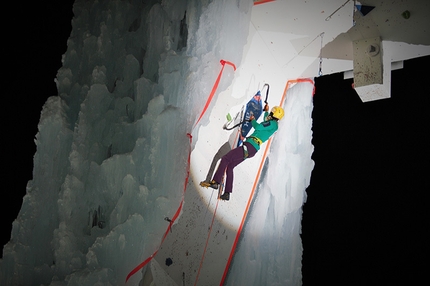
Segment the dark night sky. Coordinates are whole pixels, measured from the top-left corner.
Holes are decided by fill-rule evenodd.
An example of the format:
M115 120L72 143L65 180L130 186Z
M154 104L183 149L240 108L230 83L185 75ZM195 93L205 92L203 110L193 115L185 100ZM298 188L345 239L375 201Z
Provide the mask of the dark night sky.
M414 285L423 274L422 261L428 257L424 253L429 240L428 226L425 222L425 215L428 211L427 193L430 189L427 171L429 167L429 121L430 88L427 82L428 76L423 72L430 63L430 56L406 61L403 70L392 71L392 88L391 99L362 103L351 86L352 80L342 80L342 74L335 74L316 79L316 93L314 98L313 127L314 160L315 164L308 193L308 200L304 207L302 227L304 251L303 262L303 285L316 285L320 282L331 282L326 285Z
M1 210L2 225L1 246L9 241L13 221L17 216L22 203L22 199L26 192L27 182L32 179L33 157L36 151L34 140L36 133L42 107L49 96L58 95L54 81L57 71L61 66L61 58L67 48L67 40L71 32L72 7L73 1L67 0L63 1L33 1L8 3L4 11L13 12L7 24L3 24L5 32L2 39L2 45L4 49L3 56L2 96L3 100L1 117L4 128L1 142L2 158L2 170L1 177L5 183L1 195L1 200L4 206Z
M423 261L427 261L429 232L424 216L428 211L427 193L430 189L427 171L429 167L429 127L430 90L427 72L430 65L430 56L406 61L403 70L392 71L392 98L363 104L351 86L352 80L343 80L341 73L315 78L316 92L314 99L313 124L314 168L303 215L302 227L303 253L303 285L320 285L323 281L328 285L388 285L395 282L399 285L413 284L424 277ZM32 167L35 150L34 140L42 106L48 97L57 94L54 80L57 71L61 66L61 56L66 50L66 43L71 31L72 0L29 4L20 15L18 22L10 26L3 41L6 48L3 61L5 69L2 121L6 129L1 141L3 154L2 167L2 177L6 183L1 193L3 205L2 212L2 246L9 241L12 221L17 217L28 180L32 180ZM22 6L8 9L22 11ZM18 24L27 25L27 29L20 28Z

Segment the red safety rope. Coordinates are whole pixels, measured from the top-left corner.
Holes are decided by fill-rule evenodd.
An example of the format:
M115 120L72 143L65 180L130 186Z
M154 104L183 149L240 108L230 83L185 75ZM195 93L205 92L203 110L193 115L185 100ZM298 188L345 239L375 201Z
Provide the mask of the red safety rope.
M266 3L270 2L274 2L276 0L256 0L258 1L254 1L254 5L257 5Z
M223 285L229 269L230 264L234 254L246 218L249 210L250 205L252 201L261 173L267 153L271 144L272 138L270 138L267 143L264 152L262 159L260 163L258 171L247 203L244 214L237 232L236 237L231 250L224 272L220 285L221 286ZM297 79L295 80L289 80L286 85L284 91L283 95L280 102L280 106L282 107L286 97L287 92L291 85L296 83L303 82L308 82L314 84L313 80L309 79ZM315 92L315 86L313 90L313 96Z
M195 281L194 286L197 286L197 284L205 256L207 249L207 248L213 227L213 223L214 223L218 205L219 205L219 198L217 195L217 201L215 206L211 223L208 233L204 249L202 255ZM236 146L238 140L240 135L240 130L237 130L236 138L233 143L233 146ZM219 193L222 192L223 182L220 185L220 190L218 191ZM225 174L224 174L223 179L224 181L225 175Z
M207 248L209 242L210 236L215 218L216 213L219 201L218 196L217 199L216 205L214 210L212 219L211 223L207 237L201 260L199 266L194 285L195 286L197 285L197 283L202 266Z
M232 63L228 61L222 60L219 62L222 64L222 68L216 80L211 92L201 113L193 128L195 127L203 116L209 106L210 103L218 87L225 65L225 64L229 64L230 65L236 70L236 66Z
M157 253L168 234L171 230L172 225L178 217L182 209L185 193L189 178L190 170L191 147L192 145L192 137L190 133L187 133L190 142L188 155L187 166L187 171L183 189L183 194L182 199L178 208L172 219L168 222L170 222L163 236L159 246L154 252L154 253L147 258L141 263L134 268L126 277L126 283L132 275L136 273L149 263ZM204 108L199 118L193 128L195 127L202 117L206 111L216 91L220 81L225 65L228 64L232 66L236 71L236 66L232 63L228 61L221 60L222 68L218 76L210 94L207 100Z

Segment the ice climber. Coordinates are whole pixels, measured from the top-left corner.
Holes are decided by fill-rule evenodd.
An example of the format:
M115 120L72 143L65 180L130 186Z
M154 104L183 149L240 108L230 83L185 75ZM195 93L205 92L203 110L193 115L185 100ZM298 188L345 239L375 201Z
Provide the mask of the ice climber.
M251 122L254 131L250 136L246 137L245 142L240 146L233 149L223 156L216 172L210 182L200 182L201 186L210 187L217 190L225 172L226 178L224 192L219 198L223 200L229 200L233 184L233 169L247 158L252 158L260 148L261 144L268 140L278 129L278 120L282 119L284 115L284 111L282 107L278 106L272 107L270 114L268 111L270 107L266 104L264 108L264 122L258 123L252 115Z

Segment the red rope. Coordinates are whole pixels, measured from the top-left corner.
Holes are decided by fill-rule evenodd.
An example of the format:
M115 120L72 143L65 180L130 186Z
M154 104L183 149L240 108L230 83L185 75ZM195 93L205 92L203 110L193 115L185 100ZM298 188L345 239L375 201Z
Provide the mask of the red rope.
M129 278L141 269L152 260L152 259L157 253L161 245L164 241L171 229L171 227L179 215L182 208L184 197L185 196L183 196L179 206L175 214L171 220L163 236L160 244L156 251L141 263L137 266L128 274L126 278L126 282L127 282ZM187 169L187 173L186 178L184 184L184 194L185 192L187 183L188 183L190 164L190 160L191 148L192 136L188 132L187 136L189 137L190 145L190 149L188 154Z
M209 106L210 102L211 102L214 95L217 89L223 72L226 63L227 64L231 65L236 71L236 66L232 63L228 61L222 60L219 62L222 64L222 68L216 80L211 92L201 113L198 119L193 128L195 127L203 116Z
M256 176L254 182L247 204L246 208L236 235L236 237L231 250L223 275L220 285L221 286L223 285L229 269L230 264L234 254L246 218L249 210L250 205L252 201L261 172L272 140L272 138L270 138L267 143L264 152L263 157L260 163L258 171ZM288 81L285 87L283 95L280 102L280 106L282 107L286 97L287 92L291 85L295 83L304 82L308 82L314 84L314 82L310 79L298 79L296 80L292 80ZM315 88L314 86L313 95L315 92Z
M132 275L136 273L149 263L152 259L157 253L160 247L171 230L171 228L175 220L178 218L183 206L184 198L185 193L189 178L190 170L190 162L192 141L192 137L190 133L186 133L190 140L188 156L187 165L187 172L184 184L183 190L183 194L182 199L178 208L176 212L170 222L166 230L158 247L155 252L138 265L127 275L126 279L126 283ZM200 120L206 111L218 87L225 64L230 64L236 71L236 66L232 63L228 61L221 60L222 68L212 89L211 93L208 98L206 102L205 106L202 112L193 129L197 124Z
M219 198L217 195L217 202L215 206L211 223L207 237L205 246L203 252L202 257L200 262L198 271L196 277L194 285L196 286L199 278L200 273L203 263L207 249L208 243L210 238L211 232L213 228L213 224L215 219L216 214L218 205L219 205ZM237 130L236 138L234 141L232 146L236 146L237 143L240 135L240 129ZM218 193L219 195L222 191L223 183L221 183L220 186ZM224 181L225 176L224 174L223 179Z
M256 5L262 4L270 2L274 2L276 0L258 0L260 1L256 1L255 0L254 5Z
M207 237L201 260L199 266L194 285L195 286L197 285L197 283L202 266L207 248L210 237L211 232L213 227L213 225L215 218L216 213L219 201L218 197L217 199L217 202L214 210L212 219L209 231Z

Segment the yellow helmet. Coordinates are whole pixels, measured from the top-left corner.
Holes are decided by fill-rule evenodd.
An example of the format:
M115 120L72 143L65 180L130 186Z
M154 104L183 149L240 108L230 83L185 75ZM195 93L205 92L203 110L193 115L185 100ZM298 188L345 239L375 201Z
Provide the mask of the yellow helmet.
M284 111L282 107L278 106L274 106L271 110L271 113L272 117L276 118L276 119L280 120L282 119L284 115Z

